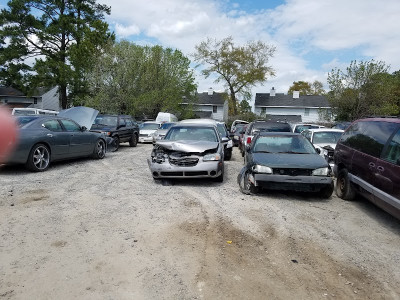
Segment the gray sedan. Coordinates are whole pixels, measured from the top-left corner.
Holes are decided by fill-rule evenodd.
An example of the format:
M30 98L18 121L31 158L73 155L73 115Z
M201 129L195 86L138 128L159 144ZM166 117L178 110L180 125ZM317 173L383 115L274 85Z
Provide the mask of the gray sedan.
M99 159L105 158L106 148L106 137L101 133L87 131L86 126L81 126L71 119L55 116L21 116L16 118L19 125L19 131L17 140L15 141L14 150L9 157L5 160L6 164L25 164L28 169L32 171L45 171L50 165L51 161L90 156Z
M223 141L220 136L215 125L207 124L197 124L180 123L170 128L163 140L156 141L150 159L148 159L148 164L154 179L169 178L213 178L219 182L223 182L224 170L224 152Z

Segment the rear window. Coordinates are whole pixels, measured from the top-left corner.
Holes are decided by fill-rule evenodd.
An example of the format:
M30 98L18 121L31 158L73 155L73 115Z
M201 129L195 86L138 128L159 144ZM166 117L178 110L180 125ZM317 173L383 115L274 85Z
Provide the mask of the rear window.
M289 124L287 123L274 122L272 123L255 123L253 129L253 134L255 131L270 132L291 132L291 128Z
M24 126L24 125L29 123L38 118L37 116L20 116L16 118L16 120L19 126L20 127Z

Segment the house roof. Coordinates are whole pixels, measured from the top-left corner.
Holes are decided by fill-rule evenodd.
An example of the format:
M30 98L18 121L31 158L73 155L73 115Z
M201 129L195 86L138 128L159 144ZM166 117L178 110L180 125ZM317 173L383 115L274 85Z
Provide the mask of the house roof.
M257 93L255 99L255 106L270 107L331 107L331 105L326 97L321 95L310 95L300 96L296 99L291 95L286 95L282 93L276 93L275 96L270 96L270 93Z
M212 93L210 96L208 92L204 92L202 93L196 93L197 99L198 97L198 102L195 104L210 105L224 105L224 103L227 98L227 94L225 93L212 92Z
M25 94L18 90L14 88L10 87L0 86L0 96L19 96L17 97L25 96Z

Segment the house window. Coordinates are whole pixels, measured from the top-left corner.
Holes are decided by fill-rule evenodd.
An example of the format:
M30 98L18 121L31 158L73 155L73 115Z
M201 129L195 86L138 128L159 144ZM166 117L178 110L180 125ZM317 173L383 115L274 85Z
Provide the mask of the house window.
M218 109L218 107L217 106L213 106L213 113L217 113Z
M34 104L37 104L37 98L33 98L34 100Z
M305 114L305 116L309 116L310 112L310 108L305 108L304 116Z

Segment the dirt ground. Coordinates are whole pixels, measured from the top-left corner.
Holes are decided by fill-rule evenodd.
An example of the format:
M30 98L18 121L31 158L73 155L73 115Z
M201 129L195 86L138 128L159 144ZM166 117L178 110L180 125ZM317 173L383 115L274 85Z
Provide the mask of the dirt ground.
M150 154L151 145L139 144L135 149L123 144L118 152L110 153L102 160L83 159L53 164L47 172L31 174L22 167L0 167L0 299L400 299L400 222L365 200L346 202L333 195L329 200L322 200L311 194L265 191L256 196L241 194L235 179L242 165L242 158L235 147L232 160L225 164L226 175L223 183L201 180L176 181L164 183L152 180L146 161Z

